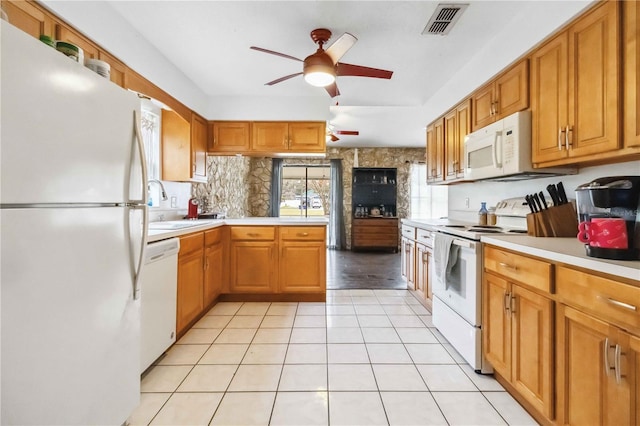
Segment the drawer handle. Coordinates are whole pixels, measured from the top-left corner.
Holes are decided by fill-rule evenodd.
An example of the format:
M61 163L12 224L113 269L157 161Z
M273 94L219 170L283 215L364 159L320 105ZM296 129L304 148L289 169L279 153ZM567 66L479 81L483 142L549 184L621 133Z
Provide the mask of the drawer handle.
M519 270L518 269L517 266L514 266L506 263L500 262L499 265L506 268L511 269L515 271Z
M611 304L619 307L627 309L633 311L637 311L637 307L633 305L629 304L610 298L606 298L606 301Z
M258 233L247 233L247 236L252 237L258 237L261 235Z
M307 232L304 232L300 233L295 234L299 237L304 237L309 236L309 233Z

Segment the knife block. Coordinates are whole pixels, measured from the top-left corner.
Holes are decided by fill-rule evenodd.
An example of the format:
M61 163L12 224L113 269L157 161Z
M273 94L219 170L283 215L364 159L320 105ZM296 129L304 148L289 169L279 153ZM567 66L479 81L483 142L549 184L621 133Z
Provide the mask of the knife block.
M554 206L540 212L527 214L527 231L528 235L539 237L576 237L578 230L578 226L576 210L572 203Z

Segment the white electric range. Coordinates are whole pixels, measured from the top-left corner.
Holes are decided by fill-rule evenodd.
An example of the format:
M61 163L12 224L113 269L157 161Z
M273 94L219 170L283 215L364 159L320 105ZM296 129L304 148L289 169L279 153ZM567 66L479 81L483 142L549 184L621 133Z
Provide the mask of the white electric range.
M482 235L493 234L510 234L516 238L520 235L526 235L526 214L531 211L523 198L515 198L502 201L496 207L497 225L481 225L450 222L434 226L434 262L447 263L444 268L436 266L436 270L443 269L441 275L434 274L432 317L433 323L442 334L478 373L492 373L492 367L482 355L482 245L480 241ZM442 258L446 250L447 256Z

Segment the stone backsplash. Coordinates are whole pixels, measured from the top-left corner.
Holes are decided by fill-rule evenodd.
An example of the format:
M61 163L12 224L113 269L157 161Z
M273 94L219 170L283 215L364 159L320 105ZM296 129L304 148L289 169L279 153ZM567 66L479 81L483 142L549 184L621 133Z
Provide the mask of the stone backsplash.
M263 157L209 156L207 162L209 179L207 184L193 184L192 193L215 211L225 210L230 218L249 216L263 217L268 216L272 159ZM425 150L418 148L358 148L358 167L394 167L398 169L397 190L397 213L399 218L409 217L410 195L410 164L425 161ZM351 211L351 192L352 172L356 148L328 148L326 158L319 159L311 158L284 158L284 164L329 164L329 159L342 159L343 170L344 198L343 207L347 245L350 249Z

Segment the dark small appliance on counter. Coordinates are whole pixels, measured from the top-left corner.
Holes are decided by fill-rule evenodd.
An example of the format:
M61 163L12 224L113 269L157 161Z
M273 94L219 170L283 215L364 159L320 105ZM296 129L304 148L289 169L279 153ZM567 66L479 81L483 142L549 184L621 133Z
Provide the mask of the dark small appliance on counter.
M616 176L599 178L579 186L576 190L576 200L578 215L578 239L585 244L586 254L591 257L619 260L640 260L640 176Z

